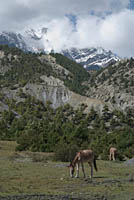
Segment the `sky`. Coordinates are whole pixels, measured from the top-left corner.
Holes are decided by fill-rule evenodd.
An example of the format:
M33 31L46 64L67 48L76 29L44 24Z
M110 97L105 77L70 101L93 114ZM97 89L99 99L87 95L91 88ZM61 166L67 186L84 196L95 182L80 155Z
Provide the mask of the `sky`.
M42 39L42 45L46 46L45 45L46 37L51 42L52 46L55 51L59 51L64 48L68 48L75 47L80 48L101 47L106 50L110 50L119 56L124 57L134 57L134 0L0 0L0 31L13 31L19 33L24 33L27 29L32 28L38 30L43 27L48 27L47 35Z

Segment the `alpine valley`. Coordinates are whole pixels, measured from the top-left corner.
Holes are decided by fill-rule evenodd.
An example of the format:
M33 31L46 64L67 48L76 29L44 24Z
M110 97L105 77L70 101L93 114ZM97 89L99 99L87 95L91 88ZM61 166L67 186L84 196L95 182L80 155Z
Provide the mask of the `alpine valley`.
M134 111L134 58L122 59L112 52L101 47L87 47L82 49L74 47L69 48L67 46L59 51L55 50L52 43L48 37L48 28L42 28L38 30L28 29L23 34L5 31L0 33L0 154L0 199L18 200L21 199L41 200L45 199L66 200L73 199L82 200L118 200L134 200ZM75 166L75 160L78 161L77 151L80 156L83 149L92 149L94 154L93 159L93 163L86 163L85 170L87 176L83 178L80 170L80 179L70 178L69 167ZM109 161L109 151L110 147L114 147L118 150L116 161ZM27 17L32 14L33 18L36 14L30 5L30 12ZM97 161L98 172L93 171L92 164L95 166ZM94 175L92 180L90 176L90 168ZM23 0L21 5L28 2ZM19 16L19 11L14 16ZM52 5L54 12L56 8ZM45 12L43 6L41 11ZM56 38L58 43L59 38Z
M72 49L68 51L70 56L73 52L73 58L70 59L62 54L52 52L46 54L44 50L37 48L37 43L42 41L39 36L31 43L31 36L27 44L24 36L5 32L1 34L0 57L0 139L9 140L16 140L18 144L17 150L46 151L51 152L60 147L70 148L75 147L87 148L90 141L90 146L96 149L103 156L107 156L107 148L113 143L127 156L131 157L133 150L133 142L134 116L134 59L118 60L114 65L113 63L96 71L88 71L81 65L74 61L77 51L79 55L83 51L82 56L89 52L89 57L99 51L99 55L106 54L112 54L105 51L101 48L97 50L93 48L89 50L80 50ZM126 144L120 148L120 144L124 145L126 139L130 142L128 151ZM29 44L35 44L33 46ZM74 56L74 50L76 51ZM102 148L104 151L100 151Z

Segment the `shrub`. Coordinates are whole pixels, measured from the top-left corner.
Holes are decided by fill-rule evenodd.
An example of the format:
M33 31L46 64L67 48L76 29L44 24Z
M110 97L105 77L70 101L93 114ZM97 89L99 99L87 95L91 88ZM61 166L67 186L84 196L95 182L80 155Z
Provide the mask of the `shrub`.
M58 160L64 162L66 162L70 161L71 162L76 154L79 150L79 147L76 145L74 144L70 145L72 144L61 143L63 144L58 144L55 149L55 160L58 161Z
M127 148L124 153L124 154L126 157L131 159L133 157L134 153L134 145L132 145L132 146Z

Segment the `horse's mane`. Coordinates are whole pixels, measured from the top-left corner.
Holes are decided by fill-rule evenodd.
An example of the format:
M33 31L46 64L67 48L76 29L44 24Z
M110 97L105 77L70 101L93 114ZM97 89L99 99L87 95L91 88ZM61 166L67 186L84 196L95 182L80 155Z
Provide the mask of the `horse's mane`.
M77 152L72 162L71 161L71 165L73 165L73 167L78 159L80 153L81 154L82 151L78 151L80 152Z

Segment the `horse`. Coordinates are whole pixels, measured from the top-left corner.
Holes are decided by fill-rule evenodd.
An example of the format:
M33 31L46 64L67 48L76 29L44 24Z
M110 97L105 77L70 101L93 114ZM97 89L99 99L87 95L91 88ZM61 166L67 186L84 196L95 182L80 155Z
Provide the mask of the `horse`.
M95 158L94 152L90 149L86 150L82 150L77 153L73 160L68 167L70 168L70 175L73 179L75 168L77 165L76 176L74 177L79 178L79 167L81 163L82 171L85 179L85 177L86 177L83 163L85 162L89 162L88 163L91 168L91 174L90 178L92 179L93 175L93 165L96 171L97 171L96 159Z
M111 147L109 151L109 158L110 162L111 160L115 161L117 153L117 149L115 147Z

